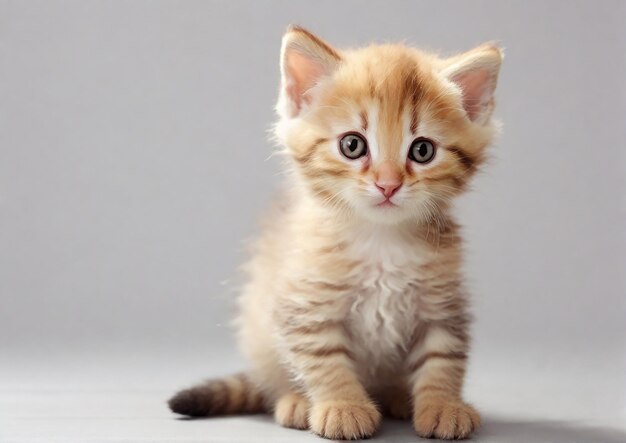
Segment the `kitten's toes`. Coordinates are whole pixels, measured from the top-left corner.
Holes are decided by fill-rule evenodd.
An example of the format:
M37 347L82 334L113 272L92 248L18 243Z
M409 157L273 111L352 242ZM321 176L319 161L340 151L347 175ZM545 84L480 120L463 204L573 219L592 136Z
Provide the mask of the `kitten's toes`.
M290 393L283 396L277 401L274 412L275 421L282 426L297 429L308 429L308 416L310 405L309 401L302 395L294 393Z
M371 402L366 402L358 403L343 401L329 401L318 403L313 405L309 418L310 427L312 431L325 438L331 439L348 440L366 438L374 434L380 424L381 414Z
M425 438L454 439L464 439L469 437L480 425L480 417L477 411L473 407L458 400L442 399L426 399L419 402L415 410L413 421L414 427L418 435Z

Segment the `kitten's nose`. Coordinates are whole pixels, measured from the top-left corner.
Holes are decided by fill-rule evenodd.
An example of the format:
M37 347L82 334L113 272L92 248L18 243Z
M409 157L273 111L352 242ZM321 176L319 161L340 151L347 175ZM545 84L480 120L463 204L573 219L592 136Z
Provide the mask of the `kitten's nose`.
M402 185L402 177L396 166L390 162L384 162L379 166L377 178L375 182L376 186L386 198L389 198L395 194Z

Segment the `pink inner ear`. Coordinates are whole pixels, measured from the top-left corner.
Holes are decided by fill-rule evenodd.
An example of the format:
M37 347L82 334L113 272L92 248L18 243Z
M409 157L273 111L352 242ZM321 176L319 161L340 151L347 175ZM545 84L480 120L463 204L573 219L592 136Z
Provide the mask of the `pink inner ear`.
M479 117L482 112L492 99L494 90L493 79L493 75L488 69L475 69L453 76L452 81L458 85L462 89L463 97L463 105L469 117L472 121Z
M320 78L324 75L325 71L323 64L315 59L306 56L296 51L291 51L286 56L286 70L289 78L287 92L293 102L296 106L296 113L300 111L303 103L308 99L305 94L309 89L313 87Z

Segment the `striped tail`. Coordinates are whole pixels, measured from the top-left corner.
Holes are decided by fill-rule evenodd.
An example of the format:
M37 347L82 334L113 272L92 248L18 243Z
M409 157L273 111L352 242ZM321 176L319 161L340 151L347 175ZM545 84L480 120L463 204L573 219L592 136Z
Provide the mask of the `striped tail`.
M259 389L250 379L248 375L242 373L219 379L210 380L191 388L180 391L169 400L168 405L173 412L194 417L203 417L217 415L223 415L239 413L254 413L263 412L263 397Z

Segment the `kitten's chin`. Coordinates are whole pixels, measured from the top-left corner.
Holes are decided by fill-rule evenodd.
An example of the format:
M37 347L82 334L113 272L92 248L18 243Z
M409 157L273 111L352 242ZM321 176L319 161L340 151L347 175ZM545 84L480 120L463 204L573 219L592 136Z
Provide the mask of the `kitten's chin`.
M373 223L390 225L399 224L415 217L413 214L405 208L397 205L389 204L380 204L378 205L363 207L358 211L362 217Z

